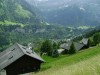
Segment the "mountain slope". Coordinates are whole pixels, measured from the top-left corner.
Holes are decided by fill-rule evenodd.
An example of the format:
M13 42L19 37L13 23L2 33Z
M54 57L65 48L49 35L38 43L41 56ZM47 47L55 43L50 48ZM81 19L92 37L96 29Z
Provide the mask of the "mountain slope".
M71 26L78 26L82 25L93 26L100 25L100 20L99 22L100 16L100 0L89 0L85 1L79 0L49 0L45 1L40 1L37 3L37 7L41 10L42 14L40 15L42 15L44 20L48 22L53 23L64 25Z
M0 21L5 21L5 20L13 22L22 23L24 24L29 23L33 23L37 22L38 24L39 20L35 14L33 10L35 9L33 8L29 8L32 6L29 4L24 0L9 0L11 1L7 0L1 0L0 5Z
M32 5L28 2L27 2L28 0L1 0L0 5L0 34L2 38L0 38L1 42L0 43L3 42L2 39L6 41L5 42L9 42L9 44L12 44L16 42L22 43L26 43L30 41L33 42L40 41L46 39L60 40L69 38L73 37L72 38L85 32L88 28L84 29L78 28L67 27L61 26L57 26L53 24L50 24L46 22L42 22L39 18L36 12L38 11L36 7L33 5ZM7 45L4 43L3 46ZM89 28L91 28L90 26Z

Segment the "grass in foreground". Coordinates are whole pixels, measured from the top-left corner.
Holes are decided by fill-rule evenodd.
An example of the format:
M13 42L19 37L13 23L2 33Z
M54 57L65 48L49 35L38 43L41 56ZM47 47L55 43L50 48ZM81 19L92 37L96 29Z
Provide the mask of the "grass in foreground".
M73 55L68 56L61 58L60 59L55 61L51 61L51 63L49 60L49 63L44 63L46 64L42 65L42 69L45 68L49 67L50 68L44 71L43 71L40 72L32 75L100 75L100 59L99 61L100 55L99 56L100 52L100 47L95 46L97 47L87 49L83 51L81 51Z

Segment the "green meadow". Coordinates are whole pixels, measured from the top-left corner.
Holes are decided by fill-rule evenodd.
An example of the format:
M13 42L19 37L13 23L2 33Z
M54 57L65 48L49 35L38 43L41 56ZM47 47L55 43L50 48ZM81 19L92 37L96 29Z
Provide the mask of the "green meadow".
M100 75L100 59L99 61L100 57L100 47L98 46L96 46L94 47L80 51L75 54L71 55L61 55L57 58L47 57L49 56L43 56L43 57L46 62L47 63L42 64L41 69L41 71L36 73L30 74L33 75Z

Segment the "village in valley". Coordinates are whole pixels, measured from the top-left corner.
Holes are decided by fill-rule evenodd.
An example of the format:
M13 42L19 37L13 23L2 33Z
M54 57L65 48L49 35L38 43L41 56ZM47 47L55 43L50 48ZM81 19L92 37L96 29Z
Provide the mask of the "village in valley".
M100 23L100 0L0 0L0 75L100 75Z
M52 41L51 43L50 40L47 40L43 42L39 51L34 51L34 49L31 44L30 42L27 46L25 46L21 45L17 43L16 43L2 52L0 54L0 67L1 73L0 75L14 75L23 74L27 73L36 72L40 71L42 67L40 66L43 64L48 64L48 62L44 59L40 57L43 57L48 56L52 58L56 58L56 59L63 55L66 55L66 58L68 54L69 55L71 56L73 54L78 53L78 52L86 49L91 48L96 45L90 45L90 40L86 38L84 38L81 40L76 42L69 39L66 41L59 44L59 47L55 41L52 45Z

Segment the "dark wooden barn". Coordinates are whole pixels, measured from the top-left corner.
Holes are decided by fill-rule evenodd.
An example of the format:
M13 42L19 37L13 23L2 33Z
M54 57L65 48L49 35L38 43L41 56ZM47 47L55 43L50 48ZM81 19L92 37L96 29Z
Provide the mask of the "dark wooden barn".
M41 63L46 62L34 52L28 48L17 43L15 44L9 48L4 51L0 53L0 70L4 70L2 69L6 70L6 74L9 75L15 75L27 73L31 72L35 72L41 69L40 68Z

